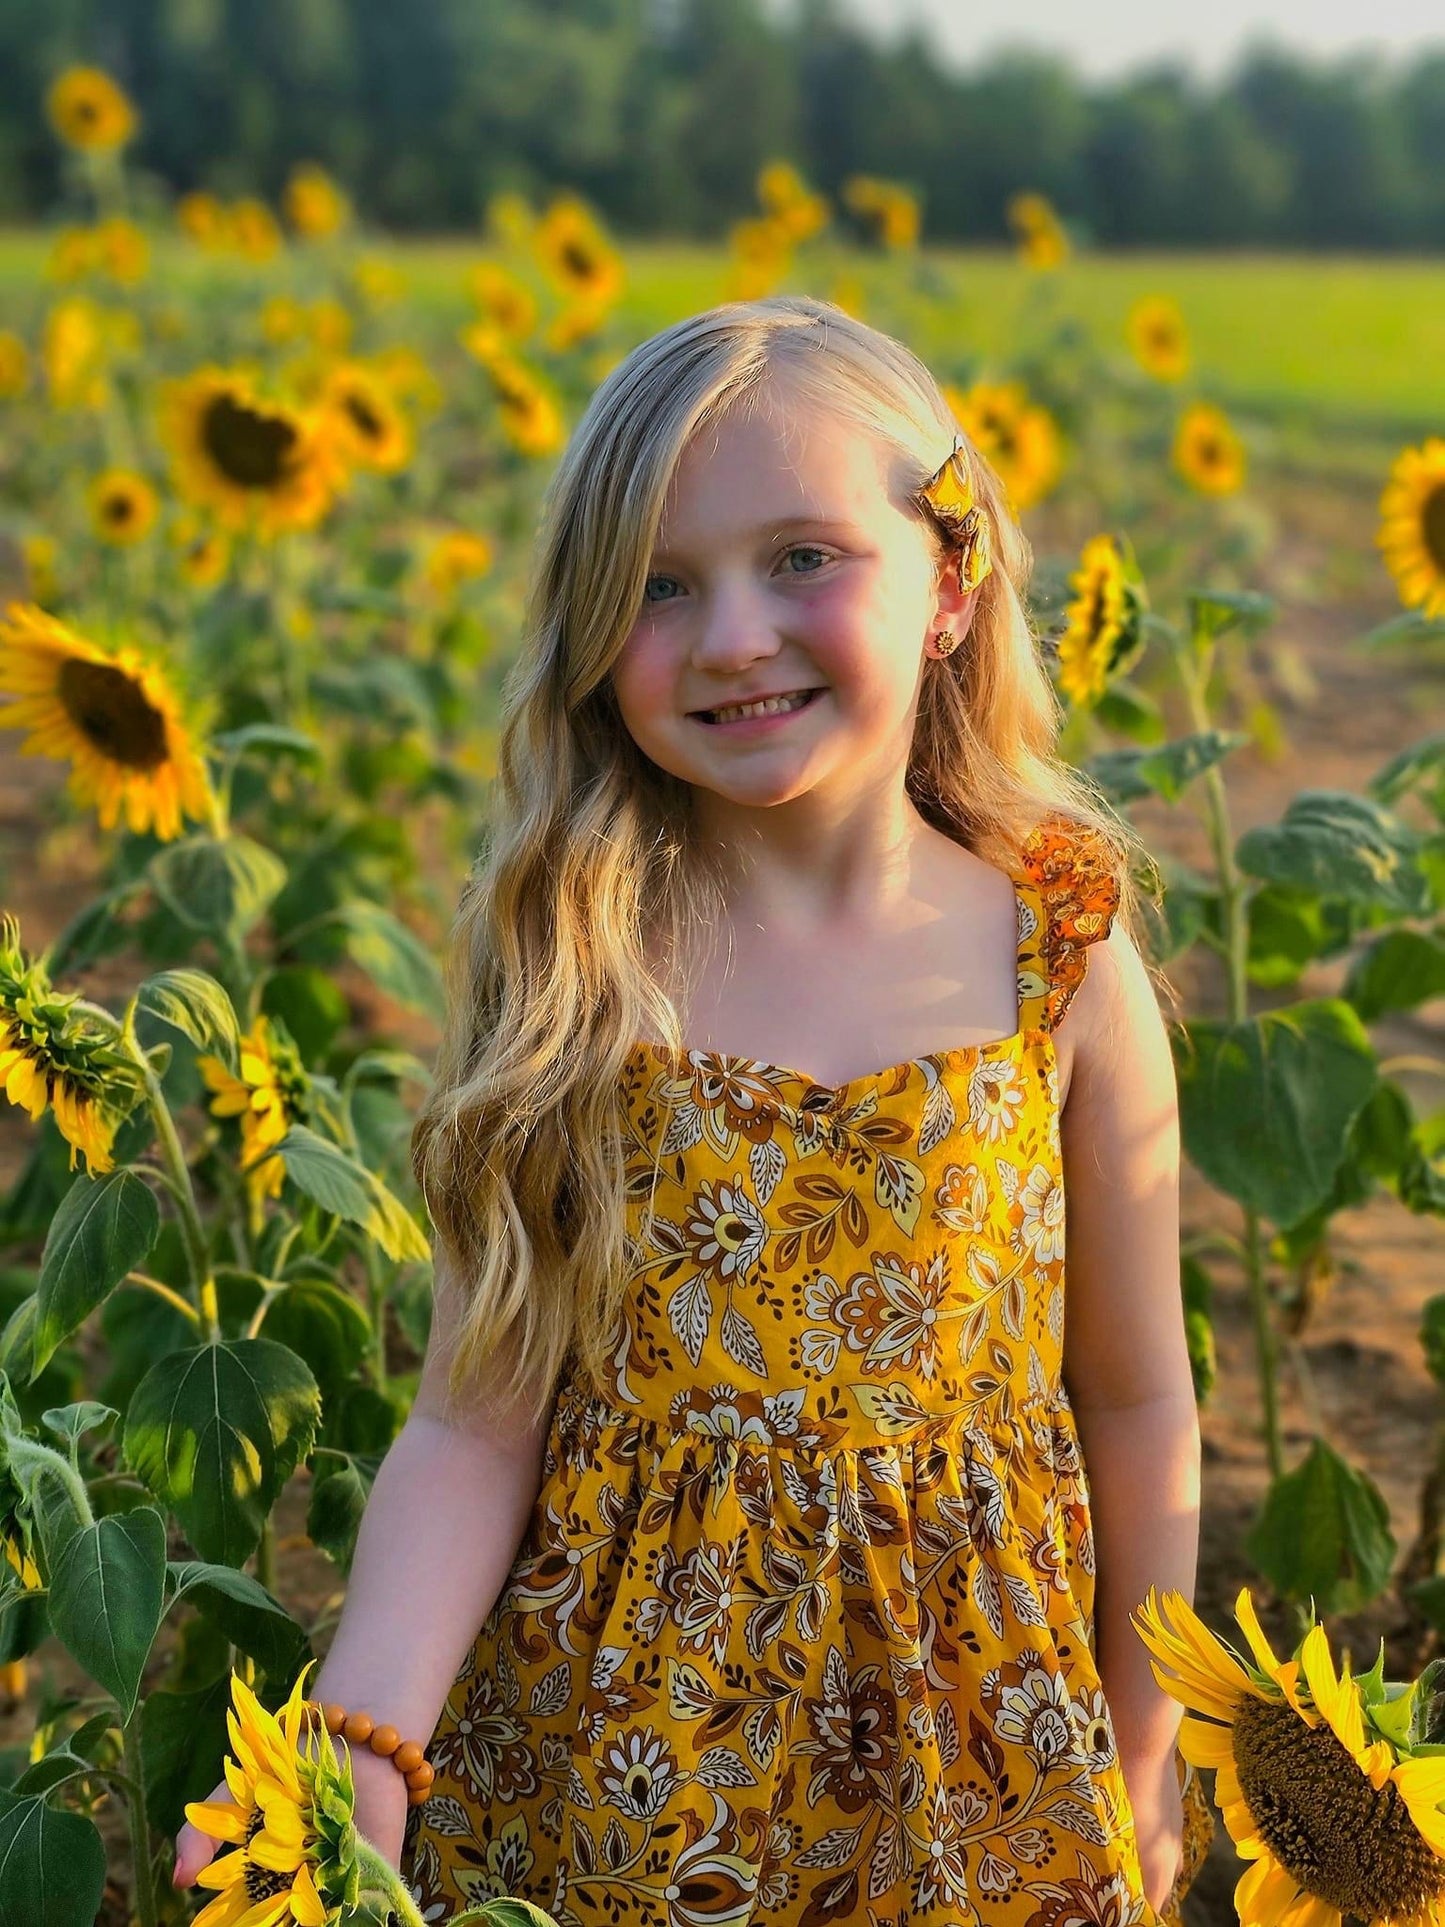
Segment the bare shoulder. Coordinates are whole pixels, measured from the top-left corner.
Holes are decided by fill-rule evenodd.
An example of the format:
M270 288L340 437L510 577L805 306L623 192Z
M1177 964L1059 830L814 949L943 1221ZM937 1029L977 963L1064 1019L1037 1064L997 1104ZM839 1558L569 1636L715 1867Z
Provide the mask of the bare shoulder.
M1087 968L1057 1035L1061 1044L1068 1039L1068 1075L1064 1116L1105 1106L1129 1108L1133 1103L1154 1110L1161 1101L1175 1102L1175 1076L1167 1028L1156 989L1137 947L1122 925L1115 922L1106 936L1089 947Z

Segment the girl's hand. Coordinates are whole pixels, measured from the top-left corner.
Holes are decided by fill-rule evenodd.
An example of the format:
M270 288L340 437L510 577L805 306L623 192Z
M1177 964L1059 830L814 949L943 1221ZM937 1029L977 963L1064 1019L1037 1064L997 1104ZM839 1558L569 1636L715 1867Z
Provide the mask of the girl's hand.
M364 1746L351 1748L355 1801L354 1819L357 1830L398 1871L408 1809L406 1781L387 1758L381 1758ZM192 1885L203 1868L210 1862L221 1844L186 1821L176 1837L176 1860L172 1882L178 1888ZM206 1798L224 1804L232 1799L224 1777Z
M1162 1759L1123 1766L1136 1828L1136 1836L1145 1897L1155 1911L1163 1910L1181 1870L1183 1854L1183 1808L1175 1756L1172 1750Z

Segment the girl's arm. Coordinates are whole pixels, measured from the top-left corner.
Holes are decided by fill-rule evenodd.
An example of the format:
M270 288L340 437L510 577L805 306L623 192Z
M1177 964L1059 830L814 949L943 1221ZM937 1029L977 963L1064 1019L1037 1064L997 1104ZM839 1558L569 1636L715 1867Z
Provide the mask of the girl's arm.
M1158 1906L1168 1893L1177 1859L1179 1810L1173 1751L1181 1709L1158 1688L1130 1615L1152 1586L1193 1595L1198 1545L1200 1439L1180 1293L1178 1091L1165 1024L1141 957L1119 925L1090 949L1087 973L1070 1006L1075 1058L1061 1124L1066 1180L1065 1378L1077 1418L1089 1482L1096 1551L1095 1648L1136 1819L1148 1898Z
M504 1587L541 1485L546 1425L491 1429L484 1395L465 1424L442 1422L445 1360L455 1328L455 1302L439 1256L431 1335L413 1409L381 1463L362 1518L340 1618L325 1660L308 1684L308 1699L337 1702L397 1727L403 1738L427 1745L464 1657ZM357 1795L357 1827L394 1866L398 1866L407 1811L405 1783L392 1764L361 1746L351 1748ZM177 1836L176 1885L189 1885L215 1852L215 1842L187 1823ZM224 1778L209 1797L221 1803L231 1798Z
M365 1709L425 1746L466 1653L502 1590L525 1532L541 1483L547 1424L492 1426L483 1392L466 1423L442 1420L446 1365L456 1327L456 1300L438 1253L431 1335L413 1408L380 1466L361 1522L341 1616L323 1664L308 1691L308 1697Z

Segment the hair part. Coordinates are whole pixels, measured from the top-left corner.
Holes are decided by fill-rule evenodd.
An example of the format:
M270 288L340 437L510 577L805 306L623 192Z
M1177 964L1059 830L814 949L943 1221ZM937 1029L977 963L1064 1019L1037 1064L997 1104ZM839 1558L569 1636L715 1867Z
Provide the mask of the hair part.
M568 1368L595 1390L625 1334L621 1313L635 1263L617 1088L638 1038L650 1034L684 1050L677 999L725 908L725 877L697 835L690 787L646 758L625 728L609 675L636 620L669 489L682 454L703 427L779 393L844 418L891 449L898 486L932 536L940 572L948 560L947 538L919 493L953 450L959 427L932 374L906 346L823 300L793 295L719 305L645 339L598 386L562 455L544 500L520 648L504 687L490 821L445 953L446 1019L431 1089L412 1131L412 1165L460 1298L448 1373L449 1402L475 1395L484 1382L500 1409L541 1423ZM1046 815L1061 814L1095 831L1116 860L1123 927L1137 927L1131 864L1144 854L1135 835L1055 752L1062 717L1022 601L1033 558L996 475L972 445L967 450L993 557L960 648L927 666L904 785L920 817L991 864L1014 869L1027 833Z

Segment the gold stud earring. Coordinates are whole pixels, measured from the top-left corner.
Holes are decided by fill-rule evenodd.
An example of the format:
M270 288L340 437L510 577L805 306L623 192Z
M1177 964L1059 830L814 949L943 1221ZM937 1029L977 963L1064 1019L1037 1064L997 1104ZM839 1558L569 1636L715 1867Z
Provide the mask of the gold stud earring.
M939 658L945 658L952 654L958 645L958 640L954 635L951 629L945 628L938 633L934 640L934 653Z

